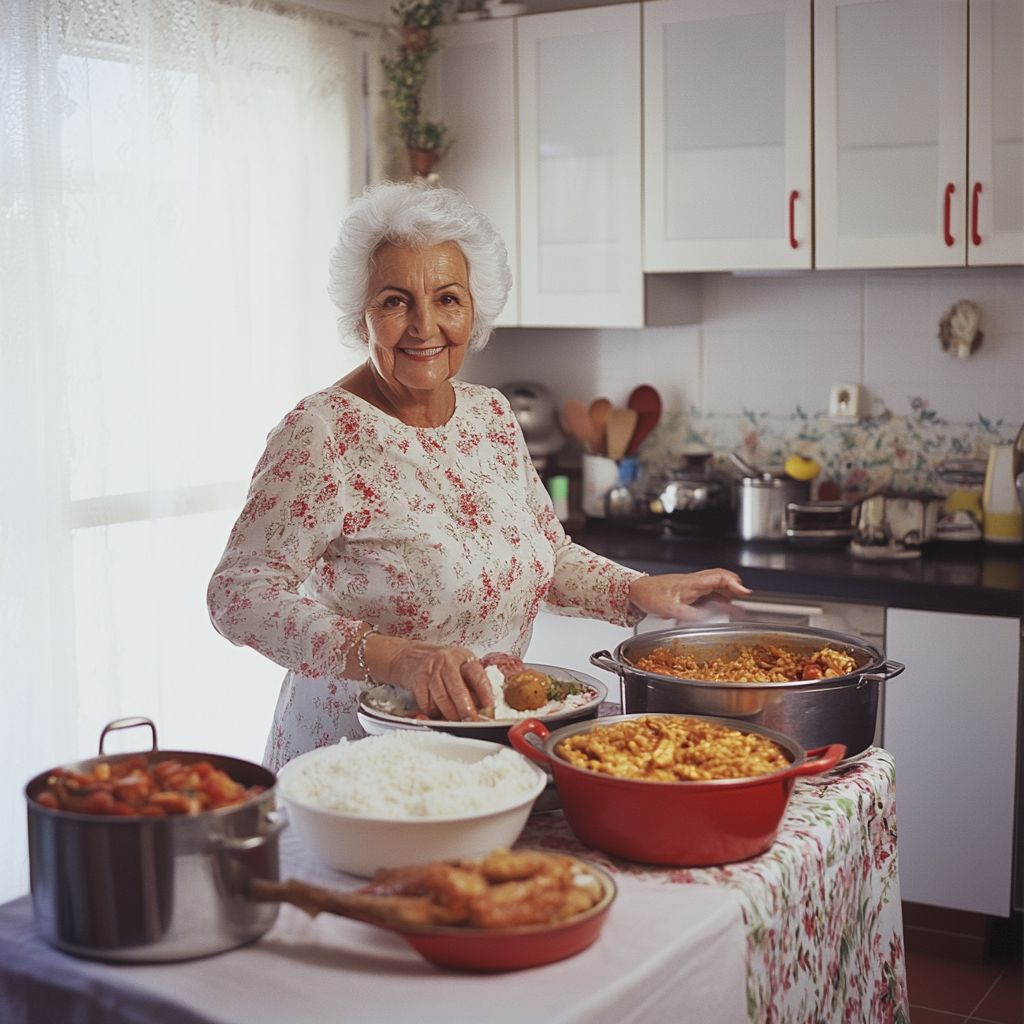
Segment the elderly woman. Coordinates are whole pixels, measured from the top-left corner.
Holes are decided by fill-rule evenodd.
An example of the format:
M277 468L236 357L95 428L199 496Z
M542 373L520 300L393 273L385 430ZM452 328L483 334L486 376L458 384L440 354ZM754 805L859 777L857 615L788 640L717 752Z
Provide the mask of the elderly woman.
M525 653L541 602L558 612L632 625L648 613L680 617L694 600L715 593L727 597L748 593L735 574L724 570L652 577L622 567L571 542L556 519L511 410L501 393L455 379L467 352L483 348L512 284L504 246L490 222L454 191L387 184L368 189L347 214L330 266L330 295L342 312L341 325L367 352L366 362L339 382L301 401L270 434L244 506L209 586L208 601L214 625L233 643L249 645L287 669L264 761L273 770L308 749L362 734L355 715L359 690L372 683L393 683L410 690L425 715L474 720L494 701L481 657L497 650L516 659Z

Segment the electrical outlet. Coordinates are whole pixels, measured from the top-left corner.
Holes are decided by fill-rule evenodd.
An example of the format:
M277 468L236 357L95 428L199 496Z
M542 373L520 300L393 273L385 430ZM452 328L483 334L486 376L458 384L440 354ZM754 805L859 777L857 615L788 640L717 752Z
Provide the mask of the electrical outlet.
M829 402L829 417L840 422L858 422L862 417L862 410L864 398L863 388L856 384L837 384L832 387Z

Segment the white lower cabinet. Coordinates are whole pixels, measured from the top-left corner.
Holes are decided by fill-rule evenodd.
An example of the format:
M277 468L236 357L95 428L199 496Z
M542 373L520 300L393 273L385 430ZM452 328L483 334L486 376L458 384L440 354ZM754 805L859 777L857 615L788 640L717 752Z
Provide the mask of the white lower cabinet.
M904 900L1000 916L1010 914L1020 658L1020 620L1007 618L891 609L887 611L886 634L887 656L906 665L905 673L888 684L885 708L884 744L895 758L901 895Z
M633 635L633 628L616 626L601 620L565 616L542 610L535 619L531 643L523 661L561 667L589 674L605 683L609 691L608 700L619 701L619 677L590 665L590 655L601 650L612 652L617 645Z

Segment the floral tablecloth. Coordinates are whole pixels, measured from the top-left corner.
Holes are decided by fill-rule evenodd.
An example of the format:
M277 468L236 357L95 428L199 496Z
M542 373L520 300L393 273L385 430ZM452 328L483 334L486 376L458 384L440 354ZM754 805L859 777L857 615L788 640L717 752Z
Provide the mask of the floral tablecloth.
M532 816L519 844L579 853L615 872L666 885L691 884L727 887L740 903L747 928L747 1000L749 1019L756 1024L909 1024L896 842L895 766L889 752L872 747L862 755L818 777L798 781L776 842L766 854L740 864L708 869L663 869L621 861L579 844L561 813Z

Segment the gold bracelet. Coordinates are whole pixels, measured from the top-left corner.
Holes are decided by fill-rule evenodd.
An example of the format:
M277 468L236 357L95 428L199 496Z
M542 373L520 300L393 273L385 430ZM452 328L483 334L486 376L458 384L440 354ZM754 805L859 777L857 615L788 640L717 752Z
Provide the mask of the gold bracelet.
M363 684L366 688L377 685L365 661L365 649L368 637L372 634L380 634L376 626L372 626L362 633L356 645L356 654L357 662L364 674Z

